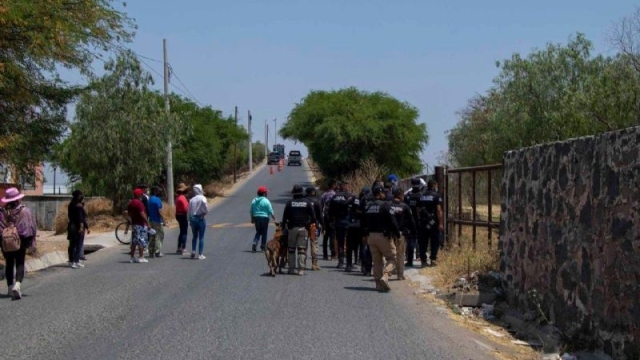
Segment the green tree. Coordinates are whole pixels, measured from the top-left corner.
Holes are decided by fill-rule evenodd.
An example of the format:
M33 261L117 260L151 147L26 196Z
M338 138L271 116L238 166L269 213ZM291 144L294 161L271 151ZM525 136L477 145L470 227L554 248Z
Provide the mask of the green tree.
M635 71L630 56L623 54L613 57L591 56L592 44L581 34L577 34L566 46L550 44L544 49L534 51L525 58L517 54L499 64L500 72L494 80L494 85L486 94L473 98L465 109L459 113L460 121L449 133L449 148L457 164L463 166L500 162L505 151L538 144L594 134L640 124L640 73Z
M244 129L236 124L231 117L223 117L222 112L208 107L201 107L190 101L174 95L171 98L171 108L176 117L182 119L179 131L181 140L174 145L174 176L182 181L189 182L205 182L220 179L231 163L233 154L229 152L234 143L246 139L248 135Z
M157 95L149 90L152 80L151 75L143 70L135 55L126 51L105 65L106 74L100 78L92 77L89 86L90 90L80 96L76 109L75 121L71 127L71 134L62 145L58 158L62 168L71 174L79 175L84 185L92 188L95 192L102 191L113 200L114 213L121 211L126 200L130 198L132 187L140 181L148 182L154 180L161 171L165 160L165 152L168 136L176 140L180 123L175 119L168 119L163 110L157 103Z
M305 144L311 156L325 175L332 177L341 177L351 173L359 167L362 160L370 158L401 176L419 172L422 166L419 157L420 153L428 141L426 125L417 123L418 110L406 102L402 102L382 92L369 93L352 87L336 91L313 91L294 107L285 123L278 133L284 138L298 140Z
M11 163L19 171L28 171L45 159L66 128L66 106L79 92L78 88L65 83L59 76L57 70L61 67L80 70L84 74L91 73L91 65L96 50L110 50L117 41L128 42L132 37L133 23L125 14L114 9L112 0L92 0L78 1L56 0L4 0L0 6L0 163Z

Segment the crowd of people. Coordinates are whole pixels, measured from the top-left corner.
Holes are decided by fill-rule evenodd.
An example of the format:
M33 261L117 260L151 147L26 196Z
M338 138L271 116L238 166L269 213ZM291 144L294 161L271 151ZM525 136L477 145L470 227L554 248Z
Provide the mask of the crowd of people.
M161 212L163 206L161 200L162 190L158 187L152 187L150 196L145 185L140 183L133 191L133 197L126 208L132 227L132 238L130 248L130 263L147 263L144 253L148 253L150 258L164 258L162 251L164 240L164 228L166 221ZM206 229L206 216L208 212L207 201L201 184L196 184L192 188L193 195L189 201L185 194L191 189L181 182L176 189L175 208L175 216L179 226L179 232L176 253L182 255L186 250L189 224L192 230L191 259L206 260L204 253L204 236ZM138 257L135 256L137 249Z
M288 250L288 273L302 275L306 267L307 248L310 247L312 270L320 270L318 263L318 239L323 235L322 252L323 260L337 260L337 268L343 268L347 272L357 271L357 265L364 275L373 275L377 291L390 291L389 278L394 271L399 280L404 280L404 267L414 267L414 255L421 261L420 267L437 265L437 258L442 239L443 223L443 200L437 190L437 184L433 179L426 183L420 178L411 178L411 188L405 191L398 186L398 177L392 174L386 183L377 179L371 187L363 187L358 194L351 193L348 182L329 180L327 191L318 199L316 188L295 185L292 190L293 197L285 206L281 222L285 232L281 241ZM251 203L251 219L257 230L251 250L256 251L258 243L261 239L261 250L264 251L269 217L276 221L272 206L267 198L267 188L259 187L257 196Z

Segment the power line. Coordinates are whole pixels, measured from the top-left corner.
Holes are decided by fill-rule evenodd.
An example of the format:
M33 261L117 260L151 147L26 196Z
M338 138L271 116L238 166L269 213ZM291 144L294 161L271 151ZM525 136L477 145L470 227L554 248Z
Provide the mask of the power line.
M196 102L197 103L202 106L202 105L191 92L188 88L181 80L178 76L177 74L170 64L169 63L169 68L171 72L175 77L178 81L185 89L189 94Z

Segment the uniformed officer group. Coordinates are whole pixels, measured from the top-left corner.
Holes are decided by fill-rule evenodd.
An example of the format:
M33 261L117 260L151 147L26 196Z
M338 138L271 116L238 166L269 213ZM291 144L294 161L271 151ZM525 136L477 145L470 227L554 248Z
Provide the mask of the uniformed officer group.
M437 183L432 179L425 185L421 178L411 179L411 189L405 191L397 186L397 176L389 175L387 183L377 179L371 187L363 187L357 195L350 192L348 183L334 180L329 181L327 191L318 199L316 189L312 187L304 189L298 184L292 188L293 199L287 202L281 222L285 233L283 237L288 249L288 273L304 275L306 260L307 243L311 243L312 270L318 270L318 238L323 234L322 252L324 260L338 259L337 268L344 268L346 272L357 270L356 266L360 264L360 271L365 275L373 275L377 290L384 292L390 291L389 279L394 270L399 280L404 280L404 266L412 267L416 249L422 266L436 266L443 228L442 198L437 190ZM314 234L308 233L315 230Z

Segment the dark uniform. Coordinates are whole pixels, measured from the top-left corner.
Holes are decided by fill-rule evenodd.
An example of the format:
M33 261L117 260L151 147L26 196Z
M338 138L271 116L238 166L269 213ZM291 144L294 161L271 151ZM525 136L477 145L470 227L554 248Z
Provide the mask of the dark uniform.
M322 208L319 201L316 197L316 189L313 187L307 187L305 190L306 195L305 196L308 200L312 202L314 210L316 217L316 229L315 240L311 240L311 249L312 267L312 271L321 270L317 263L318 244L318 240L323 227L324 227L324 218Z
M372 258L371 254L370 249L367 243L362 242L360 247L361 271L363 275L367 276L371 275L372 267ZM364 187L360 195L360 202L364 217L364 211L368 202L374 200L374 198L369 187ZM362 230L362 217L361 219L361 232Z
M377 186L372 189L372 194L377 198L367 202L362 220L362 226L363 234L366 238L372 255L373 263L373 273L377 290L386 291L390 291L389 282L389 276L396 266L396 251L393 239L401 236L397 222L390 204L380 198L382 192L382 188ZM383 267L385 259L387 264Z
M406 255L407 261L406 266L413 266L413 262L417 240L420 235L421 229L419 220L418 215L420 211L419 206L421 206L420 199L422 195L422 191L420 189L421 184L419 178L413 178L411 181L412 188L410 192L405 196L405 202L410 208L412 212L414 218L414 222L418 227L417 231L411 234L407 239L407 244Z
M348 205L349 223L346 236L347 240L347 245L346 272L351 272L353 265L353 258L357 262L359 249L360 250L363 237L361 226L361 221L363 210L362 204L360 198L355 196L355 195L348 199Z
M348 215L348 201L353 195L345 191L338 191L331 199L329 203L329 213L330 221L332 221L335 232L338 250L338 263L337 267L341 268L344 264L345 245L346 235L349 223Z
M416 233L416 227L413 214L408 204L404 203L401 199L403 198L403 191L400 189L396 189L394 198L391 203L391 207L393 210L399 227L401 231L402 236L398 238L394 239L396 247L397 273L399 280L404 280L404 267L405 249L407 241L412 235Z
M440 236L439 224L442 219L438 219L438 206L442 206L443 202L441 195L433 189L427 189L421 195L418 206L419 210L418 219L419 217L419 225L422 229L422 233L419 238L419 252L421 261L423 266L427 264L426 257L427 247L430 247L430 261L436 261L440 243L439 234Z
M316 222L316 217L312 202L308 199L303 197L303 188L299 185L295 185L292 191L293 195L293 199L287 202L282 218L283 227L288 230L288 269L289 274L294 274L297 266L298 275L303 275L306 259L306 251L308 232L307 228L312 223Z

